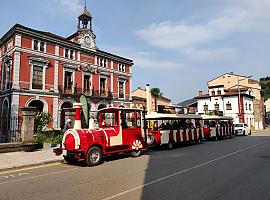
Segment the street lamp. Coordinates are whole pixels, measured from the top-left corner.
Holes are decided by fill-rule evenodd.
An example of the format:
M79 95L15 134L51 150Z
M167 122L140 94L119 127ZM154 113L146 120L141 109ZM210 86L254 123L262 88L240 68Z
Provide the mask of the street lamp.
M241 103L240 87L239 85L240 81L244 80L248 78L250 78L253 76L249 76L244 78L240 80L239 78L239 74L237 77L238 81L238 102L239 114L238 115L239 119L239 123L242 123L243 121L242 114L241 116L242 112L243 106Z

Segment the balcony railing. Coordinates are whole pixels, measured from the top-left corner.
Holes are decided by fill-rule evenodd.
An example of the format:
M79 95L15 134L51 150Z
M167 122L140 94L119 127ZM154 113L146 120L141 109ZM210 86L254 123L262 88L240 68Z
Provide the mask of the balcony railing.
M33 82L32 87L32 89L41 89L39 90L43 89L43 85L41 84L34 84Z
M64 96L68 95L75 96L79 96L83 94L84 95L89 97L98 98L113 99L113 97L112 92L108 91L100 90L88 89L84 89L76 87L69 87L59 86L58 88L60 96Z

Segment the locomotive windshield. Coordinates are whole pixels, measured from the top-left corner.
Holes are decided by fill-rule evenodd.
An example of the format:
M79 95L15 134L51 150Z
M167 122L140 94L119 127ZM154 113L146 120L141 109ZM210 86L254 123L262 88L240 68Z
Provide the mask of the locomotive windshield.
M101 115L102 120L101 123L102 126L118 126L118 118L117 111L105 111L107 112L102 112Z

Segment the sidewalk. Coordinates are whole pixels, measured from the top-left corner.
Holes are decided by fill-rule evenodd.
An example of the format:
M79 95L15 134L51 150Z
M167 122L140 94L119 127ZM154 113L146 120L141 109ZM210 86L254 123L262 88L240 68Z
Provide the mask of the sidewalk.
M47 163L54 162L59 162L63 160L63 156L55 156L53 153L53 148L47 147L43 147L45 148L32 152L24 152L24 151L5 153L0 153L0 171L6 169L18 168L21 167Z
M251 136L270 136L270 127L265 128L267 129L253 131L251 132Z

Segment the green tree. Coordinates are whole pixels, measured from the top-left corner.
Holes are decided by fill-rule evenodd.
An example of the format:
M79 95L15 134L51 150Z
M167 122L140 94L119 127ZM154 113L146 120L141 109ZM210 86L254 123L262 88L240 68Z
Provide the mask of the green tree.
M270 97L270 77L266 76L265 78L260 78L260 82L262 91L262 94L265 100L269 99Z
M155 111L157 111L157 97L162 96L163 93L161 92L159 88L152 88L150 91L151 95L154 96L155 100Z
M161 92L159 88L152 88L150 92L151 92L152 95L158 97L158 96L162 96L163 93Z

